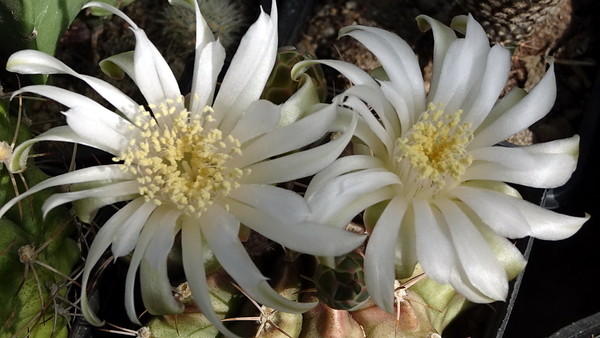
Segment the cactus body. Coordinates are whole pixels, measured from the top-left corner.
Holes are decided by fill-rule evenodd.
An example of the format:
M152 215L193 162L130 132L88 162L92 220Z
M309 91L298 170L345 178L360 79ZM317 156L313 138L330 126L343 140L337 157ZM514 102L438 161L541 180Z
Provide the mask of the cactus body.
M364 283L363 258L359 253L352 252L345 256L336 258L336 267L333 269L321 264L318 265L315 272L315 282L317 291L320 299L331 308L335 309L352 311L359 308L368 300L369 296Z
M45 190L21 202L21 208L13 207L0 221L0 311L0 337L67 337L66 318L57 312L65 305L57 297L66 297L66 288L52 289L52 285L70 283L63 275L68 275L80 256L78 247L73 239L67 237L73 226L66 208L56 208L43 218L41 207L44 202L53 192ZM6 104L0 100L0 141L11 142L17 124L8 117ZM0 206L4 204L15 196L15 189L11 175L3 164L0 170ZM46 179L46 175L30 163L27 170L21 175L30 187ZM18 143L30 137L26 128L20 126ZM19 192L23 192L25 188L19 178L15 180ZM52 271L42 265L42 263L60 272Z

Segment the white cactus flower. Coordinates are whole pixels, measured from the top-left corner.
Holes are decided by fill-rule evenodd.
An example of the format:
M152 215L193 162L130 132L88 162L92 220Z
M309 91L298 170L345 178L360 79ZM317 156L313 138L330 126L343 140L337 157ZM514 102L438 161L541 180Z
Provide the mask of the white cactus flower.
M278 295L255 266L238 238L240 223L291 249L315 255L340 255L357 247L365 238L333 227L306 221L312 212L301 196L273 184L312 175L334 161L349 141L357 121L355 113L331 105L313 106L314 100L306 99L302 90L280 107L259 98L274 64L277 47L277 8L273 0L271 16L262 12L243 38L214 100L217 77L222 67L225 53L220 41L216 41L197 9L196 55L192 91L187 105L166 62L140 28L119 10L105 4L92 2L85 5L104 8L127 21L137 40L135 51L108 58L109 66L117 66L134 80L147 101L147 106L138 104L111 85L99 79L77 73L55 58L34 50L21 51L11 56L6 69L23 74L68 74L85 81L117 109L116 113L81 95L48 85L28 86L15 93L29 92L48 97L68 107L66 113L68 126L58 127L18 146L9 166L14 173L23 170L30 147L37 141L67 141L92 146L114 155L115 164L101 165L78 170L48 179L22 194L0 209L2 215L19 200L45 188L61 185L79 184L78 191L54 194L43 206L44 213L59 205L73 201L84 200L89 204L79 216L85 221L90 221L92 212L103 206L119 201L131 200L104 224L95 238L88 254L83 275L82 309L86 319L94 325L102 325L102 321L89 308L86 292L90 271L110 245L115 258L133 253L126 281L125 304L130 320L137 322L133 293L135 277L140 266L142 294L146 308L152 314L172 314L182 312L183 306L173 298L167 274L167 257L177 234L181 233L184 270L194 297L203 313L217 328L228 336L235 336L225 328L212 308L205 279L203 243L207 243L222 266L253 299L267 306L286 312L304 312L316 304L292 302ZM340 137L326 144L307 150L297 150L320 139L328 132L337 132ZM304 117L281 124L286 109Z
M423 30L432 29L435 38L433 74L427 95L417 58L407 43L394 34L377 28L353 26L342 29L340 35L353 37L365 45L380 60L384 73L376 80L357 67L340 61L317 61L337 69L355 85L345 92L348 97L345 103L361 115L354 135L362 142L355 143L355 149L368 149L360 154L341 158L315 176L304 195L314 213L313 221L342 227L364 209L370 238L367 245L365 263L366 285L373 300L386 311L393 312L394 279L409 277L418 261L429 277L442 284L449 284L470 300L481 303L506 299L509 279L524 267L525 259L508 239L529 236L550 240L564 239L575 233L588 218L558 214L523 200L517 191L504 182L539 188L563 186L576 168L579 136L547 143L511 148L494 145L547 115L555 100L556 90L553 64L541 81L529 94L517 87L496 103L505 85L510 67L511 52L499 45L490 48L485 32L471 16L458 16L451 26L466 36L458 39L454 30L424 15L416 19ZM297 65L293 72L298 73L313 61ZM368 224L371 215L375 215L376 224Z

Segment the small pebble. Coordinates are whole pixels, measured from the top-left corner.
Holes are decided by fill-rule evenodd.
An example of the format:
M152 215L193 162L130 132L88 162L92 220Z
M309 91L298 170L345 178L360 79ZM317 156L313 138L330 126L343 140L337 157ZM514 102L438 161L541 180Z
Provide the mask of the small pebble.
M334 37L336 34L336 30L332 27L326 27L322 32L323 37L327 38Z

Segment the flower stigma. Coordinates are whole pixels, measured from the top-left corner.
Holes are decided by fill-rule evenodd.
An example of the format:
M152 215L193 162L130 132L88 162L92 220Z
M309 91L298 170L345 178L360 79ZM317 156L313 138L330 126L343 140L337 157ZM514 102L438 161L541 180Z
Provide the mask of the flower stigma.
M465 147L473 137L472 125L468 123L459 124L463 111L459 110L452 114L444 114L443 104L434 105L430 103L427 110L421 116L418 122L408 131L406 135L396 140L394 152L395 171L405 184L403 188L407 197L415 197L429 199L452 187L454 182L460 179L466 169L472 162L472 158L467 152Z
M202 125L203 120L211 121L212 108L207 106L201 114L192 114L185 108L179 111L174 107L169 108L164 102L157 108L151 105L153 116L144 107L140 107L141 116L137 117L134 123L140 130L140 136L131 140L126 150L112 160L123 161L121 170L138 175L137 180L140 185L139 192L147 201L153 201L157 206L169 202L189 216L198 217L217 199L228 195L230 191L239 187L238 179L247 171L236 168L226 168L226 161L236 155L241 155L240 142L230 135L224 139L220 129L204 129ZM156 121L169 121L172 123L160 123ZM182 102L182 96L176 102ZM174 103L168 99L167 104Z

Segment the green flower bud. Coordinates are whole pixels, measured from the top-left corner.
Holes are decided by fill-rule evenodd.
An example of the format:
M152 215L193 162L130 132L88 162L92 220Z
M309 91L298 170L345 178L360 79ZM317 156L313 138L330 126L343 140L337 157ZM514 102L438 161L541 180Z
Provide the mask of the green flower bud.
M320 102L324 102L327 96L327 88L323 71L319 65L314 65L304 72L309 76L302 76L298 81L291 79L291 69L297 63L304 60L311 60L316 59L311 55L294 47L288 46L286 47L281 47L278 52L274 68L267 82L261 98L266 99L276 104L280 104L286 101L296 92L302 87L307 79L311 79L313 83Z

